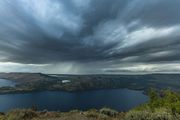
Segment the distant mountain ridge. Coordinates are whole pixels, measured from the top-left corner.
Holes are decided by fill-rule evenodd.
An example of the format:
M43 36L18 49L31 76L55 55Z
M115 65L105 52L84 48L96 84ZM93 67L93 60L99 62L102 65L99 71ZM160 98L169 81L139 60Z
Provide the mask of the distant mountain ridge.
M44 80L45 81L49 79L53 79L54 77L51 76L51 77L45 74L39 73L0 73L0 78L2 78L15 81L16 82L23 83L30 82L43 81Z
M141 90L146 91L150 88L163 89L168 88L176 91L180 91L180 74L156 74L134 75L111 75L107 74L105 75L101 74L89 75L69 75L53 74L31 73L0 73L0 78L6 79L14 81L18 83L15 87L1 87L0 89L0 93L9 93L24 92L39 91L50 90L73 91L82 91L87 90L104 89L108 89L125 88L135 90ZM64 83L63 81L66 80L71 81Z

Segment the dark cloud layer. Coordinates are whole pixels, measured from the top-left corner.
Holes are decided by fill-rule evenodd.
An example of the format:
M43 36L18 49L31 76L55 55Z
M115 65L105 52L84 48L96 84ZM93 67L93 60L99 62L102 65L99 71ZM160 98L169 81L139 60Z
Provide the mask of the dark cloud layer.
M1 0L0 5L0 62L8 62L24 64L56 64L64 62L79 63L87 64L92 63L97 64L93 67L96 67L99 62L104 64L99 65L99 69L103 70L115 65L128 64L128 65L135 64L153 64L164 63L169 64L173 62L179 63L180 59L180 52L179 54L180 46L180 0L152 0L148 1L140 0L52 0L12 0L14 1L6 0ZM117 71L112 69L107 71ZM125 68L123 71L127 71Z

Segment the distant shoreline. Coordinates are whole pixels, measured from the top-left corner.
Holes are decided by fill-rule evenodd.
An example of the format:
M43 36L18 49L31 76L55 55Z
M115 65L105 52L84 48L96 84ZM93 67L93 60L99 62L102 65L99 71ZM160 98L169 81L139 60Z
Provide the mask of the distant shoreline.
M124 89L124 88L132 90L138 90L142 91L146 94L149 88L164 89L168 88L169 89L180 91L180 74L158 74L136 75L56 75L57 76L39 73L0 73L0 78L10 80L14 82L19 83L14 87L0 87L0 94L11 94L22 93L26 93L34 91L63 91L67 92L86 91L91 90L112 89ZM64 82L62 81L67 80L71 82Z

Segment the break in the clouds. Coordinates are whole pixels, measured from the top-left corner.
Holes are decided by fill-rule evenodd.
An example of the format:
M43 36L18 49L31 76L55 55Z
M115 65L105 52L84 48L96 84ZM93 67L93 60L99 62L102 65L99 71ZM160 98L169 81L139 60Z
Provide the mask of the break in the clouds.
M0 0L0 71L3 72L17 71L24 72L35 72L58 73L107 73L136 72L180 72L180 43L180 0L151 0L147 1L141 0Z

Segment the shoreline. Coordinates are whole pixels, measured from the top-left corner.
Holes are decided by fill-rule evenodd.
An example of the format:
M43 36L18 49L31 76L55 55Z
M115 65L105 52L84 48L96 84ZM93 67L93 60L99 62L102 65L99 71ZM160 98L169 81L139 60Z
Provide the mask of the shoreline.
M147 95L147 94L146 90L142 89L135 89L123 88L100 88L98 89L93 89L79 90L57 90L59 89L51 90L48 89L44 90L26 90L18 91L18 90L6 92L7 91L3 91L3 93L0 89L0 95L15 94L25 94L37 92L64 92L68 93L83 92L87 92L91 91L89 92L93 91L108 90L120 90L118 89L124 90L125 89L125 90L140 91L145 95Z

